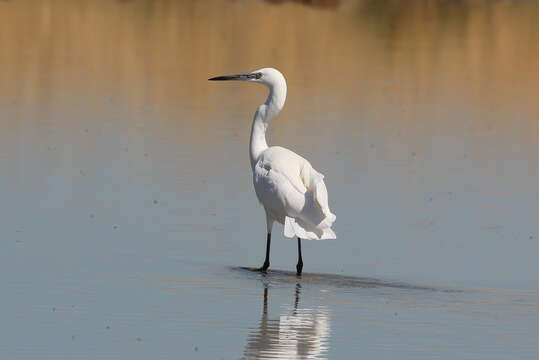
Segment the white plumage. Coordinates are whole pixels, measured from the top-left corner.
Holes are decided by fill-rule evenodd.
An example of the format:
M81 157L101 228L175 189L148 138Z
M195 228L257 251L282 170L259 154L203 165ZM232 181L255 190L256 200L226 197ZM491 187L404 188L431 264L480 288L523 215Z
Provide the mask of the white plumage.
M323 180L324 176L316 171L306 159L287 149L277 146L268 147L265 137L265 133L270 121L278 114L285 104L287 88L284 76L277 70L270 67L252 72L256 74L262 74L260 78L248 81L257 81L269 87L270 93L265 103L261 105L255 114L252 127L250 146L251 163L253 171L253 182L258 199L265 209L268 223L268 233L271 232L272 222L276 221L284 225L284 235L288 237L296 236L302 239L316 240L337 238L331 228L336 217L331 212L328 205L327 189Z
M253 170L253 181L256 194L260 202L265 208L269 221L277 221L284 225L284 235L288 237L296 236L302 239L316 240L337 238L331 228L336 217L331 212L328 205L328 197L323 175L317 172L308 161L290 150L277 146L265 149L258 158Z
M285 78L278 70L271 68L264 68L248 74L214 77L209 80L239 80L262 83L269 88L269 95L264 104L260 105L255 114L253 120L250 141L250 160L253 173L253 181L256 194L266 212L268 239L266 260L261 270L266 270L269 265L269 249L272 227L275 221L284 225L284 235L288 237L298 237L299 262L297 268L300 275L302 266L300 239L319 240L337 238L331 227L336 218L329 208L327 190L324 181L324 176L315 170L307 160L290 150L277 146L268 147L265 136L266 130L270 122L283 108L286 98L287 88Z

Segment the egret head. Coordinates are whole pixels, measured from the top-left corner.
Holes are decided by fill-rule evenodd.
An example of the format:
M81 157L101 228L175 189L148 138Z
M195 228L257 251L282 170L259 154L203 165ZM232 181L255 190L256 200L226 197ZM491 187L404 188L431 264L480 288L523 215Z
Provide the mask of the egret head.
M277 70L273 68L263 68L247 74L230 75L214 77L207 80L219 81L228 80L241 80L243 81L260 83L268 87L270 91L265 104L271 105L271 117L274 117L283 107L286 99L287 87L284 76ZM269 122L270 117L265 120Z
M261 83L267 86L271 89L277 86L286 88L286 84L284 76L277 70L273 68L263 68L247 74L230 75L214 77L207 80L217 81L230 80L240 80L244 81Z

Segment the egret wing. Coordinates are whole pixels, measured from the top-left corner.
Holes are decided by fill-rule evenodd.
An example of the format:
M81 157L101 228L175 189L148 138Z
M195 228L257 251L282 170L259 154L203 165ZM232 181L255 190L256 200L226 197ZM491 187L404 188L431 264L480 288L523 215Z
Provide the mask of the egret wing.
M302 199L304 198L303 193L287 176L280 171L273 168L270 162L260 159L255 166L253 176L253 181L256 194L261 203L274 219L284 224L285 216L292 216L298 212L293 209L301 209L303 206Z
M255 165L253 180L257 197L271 217L284 225L284 235L288 237L297 237L314 240L336 238L335 234L331 228L336 216L329 211L327 190L323 180L324 176L313 169L308 161L291 151L281 147L270 147L262 154Z
M303 182L308 191L312 193L312 197L315 203L317 204L324 215L324 219L319 223L316 224L320 227L330 227L337 217L333 214L332 214L329 208L327 189L324 180L324 175L318 172L307 162L302 168L300 174Z

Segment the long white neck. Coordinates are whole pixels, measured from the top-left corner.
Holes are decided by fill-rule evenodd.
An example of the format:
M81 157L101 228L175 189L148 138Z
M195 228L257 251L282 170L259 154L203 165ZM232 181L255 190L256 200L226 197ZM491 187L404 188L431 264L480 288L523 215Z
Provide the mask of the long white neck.
M261 153L268 148L265 136L266 130L271 120L276 117L283 107L285 102L287 89L285 80L283 79L271 84L267 84L270 91L265 103L260 106L254 115L251 132L250 141L250 160L252 169L253 169Z

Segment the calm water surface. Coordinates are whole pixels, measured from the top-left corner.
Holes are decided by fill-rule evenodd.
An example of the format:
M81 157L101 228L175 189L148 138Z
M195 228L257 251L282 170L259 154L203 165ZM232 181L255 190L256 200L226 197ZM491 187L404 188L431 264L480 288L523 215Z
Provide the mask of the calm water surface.
M432 359L536 359L539 355L539 187L539 50L538 3L529 1L149 1L42 1L0 1L0 229L2 248L0 255L1 304L0 357L7 359L146 359L367 358ZM296 245L275 228L271 262L273 270L266 277L240 267L262 265L265 246L265 219L252 189L247 149L251 117L267 90L252 84L207 82L209 76L250 71L265 66L278 67L288 79L288 101L282 114L271 124L267 140L305 155L326 177L332 210L337 214L337 241L304 242L304 275L300 280L291 273L296 263Z

